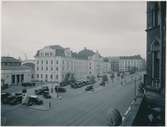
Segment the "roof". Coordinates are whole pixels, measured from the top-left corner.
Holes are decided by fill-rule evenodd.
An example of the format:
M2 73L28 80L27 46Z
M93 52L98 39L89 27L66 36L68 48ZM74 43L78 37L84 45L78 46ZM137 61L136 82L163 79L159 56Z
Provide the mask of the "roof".
M1 70L24 70L31 69L31 68L27 66L22 65L20 66L1 66Z
M1 56L1 62L22 62L20 60L13 57L7 57L3 56L2 58Z
M92 56L96 53L91 50L85 48L79 52L78 53L78 58L81 59L88 59L89 56Z
M132 56L120 56L120 59L141 59L143 58L139 55L136 55Z
M50 47L48 48L57 49L65 49L59 45L51 45L47 47Z

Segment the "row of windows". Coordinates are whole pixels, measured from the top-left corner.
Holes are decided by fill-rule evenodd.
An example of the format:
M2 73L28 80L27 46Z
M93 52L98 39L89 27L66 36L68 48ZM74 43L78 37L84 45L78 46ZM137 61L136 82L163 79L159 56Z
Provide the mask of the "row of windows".
M41 64L45 63L44 62L44 60L41 60ZM51 60L50 63L53 64L53 60ZM37 60L37 64L39 64L39 60ZM46 60L46 64L48 64L48 60ZM58 64L58 60L57 59L56 64Z
M42 72L44 69L42 66L41 68ZM47 66L45 70L48 71L48 67ZM50 70L53 71L53 67L51 67ZM37 67L37 71L39 71L39 67ZM56 67L56 71L58 71L58 67Z
M55 55L51 52L42 52L41 51L40 56L52 56Z
M37 78L39 78L44 79L42 78L48 79L50 75L50 77L51 81L53 79L53 75L52 74L48 75L50 74L37 74ZM56 75L56 79L58 79L58 75Z

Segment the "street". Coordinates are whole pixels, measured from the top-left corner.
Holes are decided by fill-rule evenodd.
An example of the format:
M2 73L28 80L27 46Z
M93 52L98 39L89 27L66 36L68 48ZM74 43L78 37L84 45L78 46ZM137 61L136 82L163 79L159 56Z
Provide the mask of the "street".
M51 108L48 108L48 104L49 100L45 100L45 104L46 110L40 110L31 108L26 106L20 105L15 106L12 111L3 111L9 106L6 106L2 105L2 117L4 117L5 115L6 121L6 125L10 125L17 126L21 125L24 126L30 126L34 125L39 126L43 125L44 126L71 126L69 125L76 126L80 126L78 125L85 126L105 126L107 121L107 113L110 108L115 108L119 110L122 116L124 114L133 100L135 95L134 88L134 80L131 79L133 78L127 77L127 81L122 86L119 79L115 80L112 84L110 80L109 82L105 87L101 86L96 86L94 91L84 91L84 88L74 89L68 87L67 92L63 95L62 93L62 99L60 100L56 98L54 98L50 99L51 104ZM72 94L70 95L72 96L65 95L71 90L72 92L76 91L80 91L80 92ZM140 75L138 74L133 75L137 77Z

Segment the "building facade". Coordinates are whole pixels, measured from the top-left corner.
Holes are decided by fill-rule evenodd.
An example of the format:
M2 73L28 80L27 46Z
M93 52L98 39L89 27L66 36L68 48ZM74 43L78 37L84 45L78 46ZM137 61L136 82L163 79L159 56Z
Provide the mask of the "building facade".
M123 56L119 57L119 72L123 72L138 71L143 71L145 68L145 61L140 55L137 55L133 56Z
M76 80L86 80L88 76L94 75L93 76L97 77L98 74L103 74L110 70L110 65L108 62L104 62L101 57L99 53L97 51L96 53L90 50L86 49L86 48L78 53L73 52L68 48L64 48L58 45L53 45L51 46L47 46L37 51L36 55L35 56L35 76L36 80L50 82L59 82L63 81L67 73L73 74Z
M109 61L111 65L111 70L114 72L119 72L119 62L120 58L118 57L111 57L110 56Z
M1 57L1 85L3 86L4 84L13 85L21 85L23 83L27 82L31 82L32 78L32 76L31 69L29 67L21 65L21 61L12 57Z
M160 91L164 91L165 87L165 58L166 36L166 3L165 1L163 2L147 2L147 26L146 30L147 34L147 76L146 85L148 85Z

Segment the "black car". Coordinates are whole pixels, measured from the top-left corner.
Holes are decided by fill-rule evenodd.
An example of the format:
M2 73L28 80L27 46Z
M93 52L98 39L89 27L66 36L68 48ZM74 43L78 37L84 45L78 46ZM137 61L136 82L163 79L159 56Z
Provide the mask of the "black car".
M36 90L35 91L36 96L37 95L41 95L43 91L40 89Z
M105 82L101 82L100 85L101 86L105 86Z
M43 101L36 96L30 96L29 98L28 105L30 106L35 104L36 105L42 105L43 103Z
M28 83L22 83L22 86L26 87L29 86L35 86L35 83L31 83L27 82Z
M44 86L40 89L43 91L49 91L49 90L48 86Z
M19 104L22 102L22 95L15 95L15 99L14 97L9 103L10 105L14 105Z
M66 89L65 88L56 86L55 89L56 92L66 92Z
M93 86L89 86L85 88L85 91L88 91L93 90Z
M11 94L7 92L3 92L5 93L1 93L1 101L3 104L7 104L8 98Z
M47 98L51 98L51 96L48 92L47 94L43 94L43 97L49 99Z

